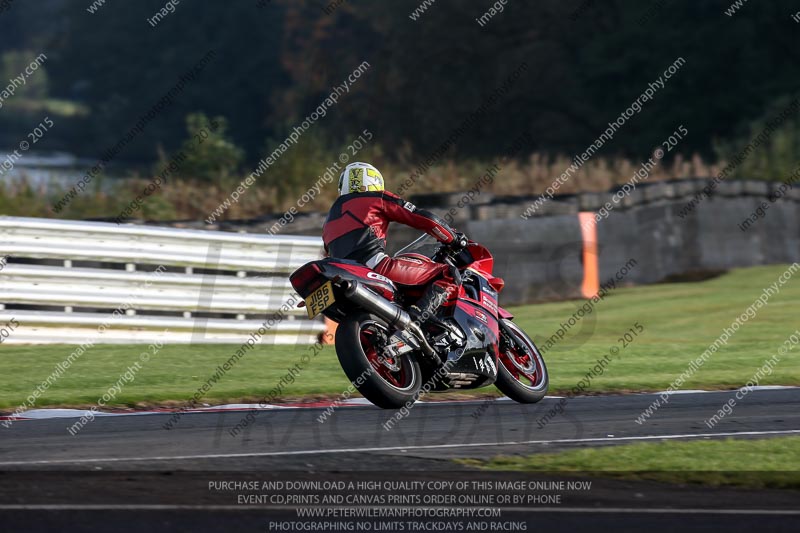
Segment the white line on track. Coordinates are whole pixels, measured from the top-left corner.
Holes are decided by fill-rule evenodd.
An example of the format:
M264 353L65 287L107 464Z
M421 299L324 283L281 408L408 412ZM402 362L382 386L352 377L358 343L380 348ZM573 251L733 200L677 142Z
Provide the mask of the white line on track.
M281 506L241 505L157 504L0 504L0 510L23 510L72 511L82 510L91 511L114 510L125 511L130 510L159 511L187 510L200 511L239 511L262 512L266 510L281 511L293 511L294 507ZM514 512L589 513L601 513L614 514L618 513L635 514L701 514L724 515L800 515L800 510L792 509L754 509L662 508L628 508L608 507L604 508L590 507L503 507L498 509L504 513Z
M595 438L515 441L496 443L474 443L404 446L327 449L262 452L227 454L207 454L168 456L92 458L55 460L9 461L0 462L0 466L18 466L41 465L131 462L192 460L199 459L217 459L255 457L288 456L343 453L407 451L414 450L463 448L549 444L574 444L598 442L613 442L681 439L781 435L800 434L800 430L783 430L781 431L753 431L683 434L634 436L624 437L599 437Z
M109 417L113 416L170 415L180 412L187 414L198 414L222 411L229 412L240 412L253 410L264 411L294 409L325 409L330 405L307 405L300 403L288 403L286 404L270 404L265 407L255 404L232 404L214 405L182 411L178 409L162 410L127 411L105 411L95 412L94 416ZM594 395L577 395L570 397L570 401L577 399L588 399L593 400L599 397L671 395L685 395L715 393L733 393L740 390L757 391L790 390L800 388L796 386L767 385L747 388L716 390L685 390L631 393L619 393L611 392ZM86 415L87 410L67 408L54 408L50 409L32 409L20 414L19 417L9 418L0 415L0 420L8 419L14 422L28 422L58 418L80 418ZM507 402L512 402L509 397L495 397L471 400L454 400L416 401L415 404L435 405L470 404L482 404L489 400ZM339 404L340 407L372 407L371 403L363 398L354 398ZM562 399L567 397L546 395L545 399Z

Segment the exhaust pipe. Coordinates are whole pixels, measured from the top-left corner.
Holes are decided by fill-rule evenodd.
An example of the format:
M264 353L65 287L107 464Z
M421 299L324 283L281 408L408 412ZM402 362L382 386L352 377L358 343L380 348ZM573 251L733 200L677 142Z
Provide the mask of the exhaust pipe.
M409 314L399 306L391 302L367 288L357 281L344 281L344 294L349 300L385 320L392 327L402 330L409 330L419 341L422 349L425 354L437 360L440 360L435 350L430 346L418 324L412 320Z
M345 281L344 293L347 298L358 305L386 320L389 325L398 329L405 329L411 321L411 317L406 311L365 287L357 281Z

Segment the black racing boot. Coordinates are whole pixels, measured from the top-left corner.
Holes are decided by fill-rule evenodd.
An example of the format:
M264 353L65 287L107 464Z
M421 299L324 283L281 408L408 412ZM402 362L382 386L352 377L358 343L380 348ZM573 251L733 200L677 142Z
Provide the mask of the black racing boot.
M445 363L448 351L464 345L465 338L458 328L451 324L442 320L436 316L438 309L447 301L449 291L442 286L434 284L430 286L415 305L410 306L409 313L413 321L411 325L423 336L438 356L438 363Z
M447 299L447 291L439 285L431 284L427 289L420 299L414 305L410 306L409 311L411 318L421 326L428 323L436 324L445 326L435 315L438 310Z

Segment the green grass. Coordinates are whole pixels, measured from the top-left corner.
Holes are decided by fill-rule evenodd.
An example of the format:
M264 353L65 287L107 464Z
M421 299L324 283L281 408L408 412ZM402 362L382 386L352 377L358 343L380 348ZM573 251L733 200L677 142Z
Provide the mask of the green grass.
M693 483L718 486L729 485L756 488L770 487L800 489L800 437L780 437L760 440L740 439L712 440L677 442L639 443L517 457L500 456L488 461L462 460L457 462L490 470L544 472L576 472L631 479L645 479L668 482Z
M125 384L113 405L143 406L173 401L186 402L240 346L230 345L166 345L136 372L134 382ZM97 345L86 351L40 398L36 405L92 405L101 397L139 357L145 346L117 345ZM232 369L203 397L210 404L239 400L257 401L263 398L289 373L287 369L301 363L301 356L313 354L309 346L258 346L246 353ZM0 380L0 407L17 407L77 346L49 345L49 346L2 347L3 370ZM284 388L286 397L340 394L349 385L331 347L325 348L305 366L297 379Z
M689 362L697 357L785 270L785 265L736 270L719 278L699 283L666 284L617 289L598 304L566 337L545 354L551 376L551 392L569 392L614 345L621 349L601 375L592 379L587 392L664 390L686 368ZM793 278L704 365L681 388L731 388L743 385L798 327L797 316L800 286ZM226 345L165 345L119 393L115 405L140 405L187 400L239 346ZM38 400L37 405L92 405L138 357L142 346L97 345L89 350ZM309 350L307 346L261 346L251 351L204 396L209 403L263 398ZM76 347L60 345L18 346L0 346L0 407L18 407L33 390ZM325 347L282 392L283 397L339 395L348 385L332 347ZM575 301L512 308L519 324L541 344L583 303ZM800 359L787 354L761 384L800 385ZM637 320L645 330L624 350L618 340ZM477 394L491 393L495 388L477 389Z
M569 391L613 346L621 350L608 365L602 376L592 378L589 391L665 390L687 368L689 363L703 353L748 306L787 269L785 265L734 270L718 278L698 283L676 283L617 289L595 306L595 311L571 329L570 334L544 354L551 379L551 390ZM798 272L758 312L750 319L692 376L679 388L732 388L744 385L768 359L774 355L788 337L799 329L800 272ZM515 309L518 324L542 346L583 302L576 301L526 307ZM781 358L771 375L760 381L765 385L800 385L800 359L788 355ZM645 330L625 348L618 339L638 321Z

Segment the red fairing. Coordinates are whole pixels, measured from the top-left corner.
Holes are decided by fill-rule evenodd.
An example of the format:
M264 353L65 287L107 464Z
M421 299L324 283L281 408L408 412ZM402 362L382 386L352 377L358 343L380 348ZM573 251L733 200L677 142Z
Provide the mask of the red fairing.
M466 300L460 300L456 303L457 307L473 317L484 323L494 335L494 338L497 339L499 334L499 328L497 319L488 309L482 309Z
M487 279L492 277L493 266L494 262L493 257L487 248L479 244L472 242L467 248L474 260L470 267L486 275Z
M509 312L501 307L498 307L498 317L501 319L513 319L514 315Z
M336 266L345 270L362 279L363 283L375 290L382 296L390 301L394 301L394 292L391 280L377 273L371 269L365 266L341 263L335 263Z

